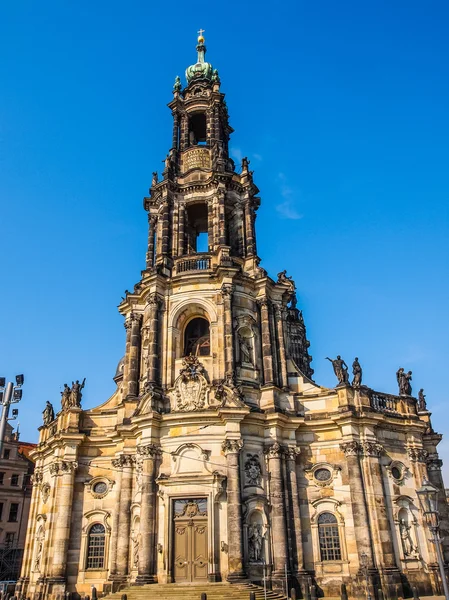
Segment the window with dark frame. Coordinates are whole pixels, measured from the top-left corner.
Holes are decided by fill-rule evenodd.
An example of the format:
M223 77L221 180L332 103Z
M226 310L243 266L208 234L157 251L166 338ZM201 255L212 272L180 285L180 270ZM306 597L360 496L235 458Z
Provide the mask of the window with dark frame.
M17 503L11 503L10 508L8 521L11 522L17 522L18 518L19 504Z
M341 561L341 549L340 542L337 519L332 513L325 512L318 516L318 527L321 561Z
M3 453L3 458L5 459L9 459L10 457L10 449L5 449Z
M8 547L12 546L14 542L14 538L15 536L14 532L9 532L5 534L5 546Z
M2 502L0 502L0 522L2 519L3 513L3 509L4 503Z
M4 477L5 473L4 472L0 472L0 485L3 485L4 483Z
M11 486L18 486L19 484L19 474L12 474L11 477Z
M100 569L104 568L105 542L105 529L103 525L99 523L94 523L89 530L88 538L87 561L86 569Z

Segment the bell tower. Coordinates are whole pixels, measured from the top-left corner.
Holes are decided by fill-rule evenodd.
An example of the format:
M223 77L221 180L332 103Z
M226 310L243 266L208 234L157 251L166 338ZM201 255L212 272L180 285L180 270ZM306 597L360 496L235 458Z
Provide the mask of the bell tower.
M186 69L186 87L177 76L173 88L173 99L169 104L173 119L172 144L166 157L162 174L154 173L148 196L144 198L144 207L148 214L148 246L142 279L118 308L126 318L127 344L123 373L123 395L127 399L142 398L151 393L153 409L176 411L176 402L172 397L172 390L188 356L197 356L206 374L209 385L218 385L225 380L246 390L246 401L260 408L262 403L275 408L279 391L288 389L288 374L296 370L309 379L312 373L301 312L296 309L295 284L283 271L274 282L259 265L256 246L255 220L260 201L248 159L244 157L238 171L229 153L229 141L233 130L229 123L229 115L218 72L206 59L205 40L201 29L197 44L197 62ZM288 365L288 359L297 365Z

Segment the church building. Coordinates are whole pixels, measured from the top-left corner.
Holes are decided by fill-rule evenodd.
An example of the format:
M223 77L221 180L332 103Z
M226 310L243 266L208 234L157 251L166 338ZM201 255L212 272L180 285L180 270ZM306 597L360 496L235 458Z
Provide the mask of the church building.
M439 504L443 534L449 530L448 512L437 447L442 438L432 427L425 400L413 397L405 371L397 372L401 388L397 395L375 391L363 385L360 364L354 360L354 381L350 382L346 365L340 357L331 360L337 379L335 388L327 388L314 381L306 331L293 280L283 270L273 279L262 266L257 251L255 222L261 201L246 157L236 166L228 153L232 129L218 71L207 61L204 37L199 34L196 63L187 68L185 88L177 76L169 106L173 119L172 139L162 174L153 173L151 187L142 204L148 216L148 242L143 276L119 305L125 328L125 349L115 374L116 390L109 399L99 399L97 408L81 408L83 381L65 387L57 415L48 403L38 445L32 454L35 470L23 568L16 593L30 599L57 600L68 594L90 595L92 584L103 594L150 584L149 591L165 584L200 584L209 589L215 583L267 585L279 591L295 587L300 598L314 585L319 596L339 596L344 583L350 598L364 597L366 581L373 596L381 588L386 599L408 596L415 585L421 594L440 593L437 557L415 493L427 479L440 490ZM448 536L443 543L444 558L449 559Z

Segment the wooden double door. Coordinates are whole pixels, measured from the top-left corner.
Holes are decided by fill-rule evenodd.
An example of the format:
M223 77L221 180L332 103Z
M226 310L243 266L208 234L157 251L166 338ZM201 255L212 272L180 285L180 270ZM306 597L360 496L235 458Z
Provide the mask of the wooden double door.
M173 570L175 582L181 583L202 582L207 582L208 576L208 529L207 498L189 498L188 499L174 500L173 521L174 543L174 566Z

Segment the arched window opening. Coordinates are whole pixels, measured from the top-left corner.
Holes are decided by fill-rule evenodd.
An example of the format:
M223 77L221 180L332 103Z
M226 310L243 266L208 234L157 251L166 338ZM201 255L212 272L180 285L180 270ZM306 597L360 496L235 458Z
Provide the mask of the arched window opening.
M206 115L203 113L195 113L189 117L189 146L201 145L205 145L207 140L207 134Z
M185 329L184 342L184 356L187 356L191 354L195 356L206 356L210 355L210 328L209 323L206 319L198 317L190 321Z
M332 561L341 560L341 549L337 519L332 513L324 512L318 518L319 541L321 558L322 561Z
M187 208L187 219L186 230L187 238L188 254L200 252L208 252L209 248L208 239L208 211L206 203L198 203Z
M86 569L100 569L104 568L105 548L105 528L101 523L96 523L91 526L88 536L87 561Z

